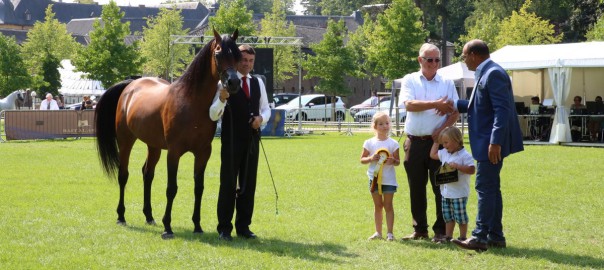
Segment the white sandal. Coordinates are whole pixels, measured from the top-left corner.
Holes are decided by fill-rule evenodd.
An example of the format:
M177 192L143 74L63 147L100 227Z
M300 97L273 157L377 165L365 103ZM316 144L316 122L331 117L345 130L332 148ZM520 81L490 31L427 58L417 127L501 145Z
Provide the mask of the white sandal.
M395 239L395 238L392 233L387 233L387 241L394 241Z
M368 240L383 240L382 235L376 232L373 235L368 238Z

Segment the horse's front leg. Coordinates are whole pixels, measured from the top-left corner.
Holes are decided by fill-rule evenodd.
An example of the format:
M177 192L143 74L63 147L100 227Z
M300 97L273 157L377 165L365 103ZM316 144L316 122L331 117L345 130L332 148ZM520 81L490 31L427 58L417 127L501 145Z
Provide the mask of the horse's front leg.
M143 166L142 170L144 185L144 201L143 212L146 218L146 223L149 225L156 225L152 212L151 199L152 181L153 183L155 169L161 155L161 149L157 148L152 148L148 145L148 154L146 162Z
M194 175L194 181L195 185L194 192L195 199L192 220L194 224L194 233L204 233L200 224L200 214L201 204L204 188L204 175L207 163L209 158L211 154L211 145L208 145L205 149L195 154Z
M178 169L179 161L181 154L173 152L169 148L167 156L167 166L168 176L166 194L167 199L167 203L164 216L162 220L164 227L164 231L162 235L162 239L170 239L174 237L173 232L171 226L171 213L173 202L178 190L177 181L177 173Z

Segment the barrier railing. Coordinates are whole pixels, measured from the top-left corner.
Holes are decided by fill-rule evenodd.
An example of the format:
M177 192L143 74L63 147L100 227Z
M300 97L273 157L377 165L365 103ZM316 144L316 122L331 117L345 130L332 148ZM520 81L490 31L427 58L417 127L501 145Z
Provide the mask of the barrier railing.
M94 136L95 132L94 127L94 111L90 110L79 111L73 110L51 110L47 111L31 110L8 110L0 112L0 118L3 119L3 128L0 132L0 140L21 140L46 139L76 137L89 137Z

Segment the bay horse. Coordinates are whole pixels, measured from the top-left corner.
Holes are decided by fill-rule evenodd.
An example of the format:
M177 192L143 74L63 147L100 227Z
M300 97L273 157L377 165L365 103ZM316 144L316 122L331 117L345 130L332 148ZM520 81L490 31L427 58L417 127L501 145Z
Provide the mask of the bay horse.
M147 145L147 158L142 168L144 191L144 203L143 210L147 224L155 225L151 205L151 189L155 168L163 149L167 149L167 204L162 222L164 226L163 239L174 238L171 226L171 211L177 191L177 174L180 157L187 152L192 152L194 156L194 191L195 199L192 220L194 224L194 233L204 233L200 224L200 215L201 201L204 188L204 172L211 153L211 144L216 128L216 123L210 119L209 112L219 81L233 94L238 91L239 81L235 67L242 58L236 42L238 35L237 29L231 36L220 36L214 29L214 38L199 52L180 78L172 84L162 79L146 77L133 80L125 80L109 88L98 101L95 112L96 144L100 160L105 174L112 178L117 174L120 191L119 203L117 209L117 224L126 225L125 217L124 194L129 175L128 167L131 150L136 140L140 140Z

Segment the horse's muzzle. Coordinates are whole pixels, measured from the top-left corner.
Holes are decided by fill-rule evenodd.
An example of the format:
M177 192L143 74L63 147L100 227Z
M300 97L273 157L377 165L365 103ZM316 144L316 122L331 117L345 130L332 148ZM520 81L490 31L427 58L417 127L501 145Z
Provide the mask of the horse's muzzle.
M223 78L223 85L226 85L227 90L231 95L235 94L239 91L240 87L240 81L234 68L228 68L226 71L225 78Z

